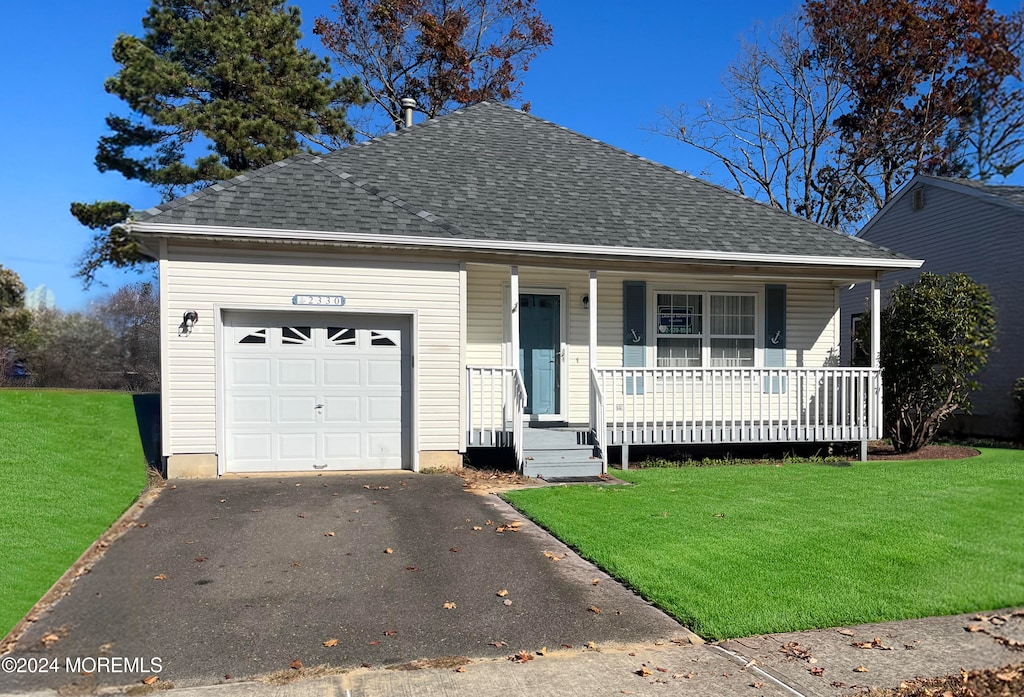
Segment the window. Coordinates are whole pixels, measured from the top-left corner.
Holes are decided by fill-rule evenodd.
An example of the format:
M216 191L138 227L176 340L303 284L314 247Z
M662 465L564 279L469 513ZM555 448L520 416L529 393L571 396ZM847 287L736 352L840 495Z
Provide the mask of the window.
M655 303L656 365L660 367L750 367L755 365L756 296L745 294L695 293L656 293Z

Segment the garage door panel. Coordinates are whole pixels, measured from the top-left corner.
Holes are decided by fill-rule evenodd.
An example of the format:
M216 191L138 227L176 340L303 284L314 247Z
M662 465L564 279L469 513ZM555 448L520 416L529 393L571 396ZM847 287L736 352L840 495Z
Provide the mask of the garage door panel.
M238 386L252 386L269 387L271 383L271 358L235 358L231 360L231 384Z
M411 345L408 318L331 314L314 317L309 313L247 313L239 311L226 313L225 386L225 460L228 471L296 471L320 469L387 469L404 467L411 452L410 431L412 369L407 347Z
M272 399L266 395L239 395L231 398L234 421L242 424L253 425L257 424L268 425L272 423Z
M389 397L385 396L368 396L366 400L366 420L369 425L374 425L378 427L385 424L400 426L402 415L402 400L400 396Z
M283 433L277 435L278 453L279 458L284 461L295 460L307 461L316 459L318 434L312 430L304 433Z
M402 382L402 366L400 361L395 359L399 356L394 356L387 359L379 359L375 358L367 360L366 365L367 385L372 387L387 386L401 386Z
M277 363L278 369L278 385L283 386L314 387L317 383L317 360L313 358L303 359L278 359Z
M315 424L317 420L316 397L312 395L303 395L301 396L281 396L277 398L278 410L277 418L281 424Z
M361 398L357 396L349 396L347 397L325 397L323 420L325 424L346 425L359 425L362 411Z
M361 368L362 362L358 359L349 359L327 358L322 360L323 372L323 383L325 387L352 386L357 386L361 384Z
M242 461L272 461L273 457L272 444L272 436L268 433L257 433L253 434L235 433L231 439L231 449L233 458Z

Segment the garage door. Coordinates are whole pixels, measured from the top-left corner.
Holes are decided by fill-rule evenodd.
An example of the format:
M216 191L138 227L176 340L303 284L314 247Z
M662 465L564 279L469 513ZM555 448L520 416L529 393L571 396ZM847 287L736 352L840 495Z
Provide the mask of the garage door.
M295 312L266 314L225 313L225 470L235 472L377 469L398 469L410 461L410 407L411 367L408 318L385 316L327 315Z

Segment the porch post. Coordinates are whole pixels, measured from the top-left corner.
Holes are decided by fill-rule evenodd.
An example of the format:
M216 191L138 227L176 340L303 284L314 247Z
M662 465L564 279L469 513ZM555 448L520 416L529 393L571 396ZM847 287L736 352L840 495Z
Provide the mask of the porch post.
M510 328L511 354L511 366L519 367L518 363L520 348L520 335L519 306L520 300L518 266L510 266Z
M880 288L877 280L873 279L870 284L871 292L871 325L870 329L871 335L870 345L871 355L871 366L873 373L872 380L877 380L878 390L877 394L872 394L874 412L879 436L884 436L883 414L882 383L877 373L880 369ZM867 441L862 442L861 461L867 461Z
M591 270L589 276L589 366L592 371L597 368L597 271Z

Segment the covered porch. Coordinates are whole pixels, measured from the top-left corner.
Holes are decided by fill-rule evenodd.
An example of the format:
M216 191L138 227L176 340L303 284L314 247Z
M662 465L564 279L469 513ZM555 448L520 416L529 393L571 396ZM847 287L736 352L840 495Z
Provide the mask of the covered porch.
M530 451L534 428L565 432L563 461L574 446L579 466L599 474L607 471L609 449L621 447L621 462L628 467L631 446L859 442L864 458L868 441L882 436L882 389L877 357L880 294L876 278L872 277L871 367L839 367L836 287L849 281L822 273L812 278L794 279L778 269L753 276L732 271L728 274L658 272L643 274L628 270L528 268L517 265L469 268L466 302L469 319L464 401L465 447L510 447L521 472L538 475L544 457ZM478 320L488 312L502 316L500 332L493 317L489 330Z

